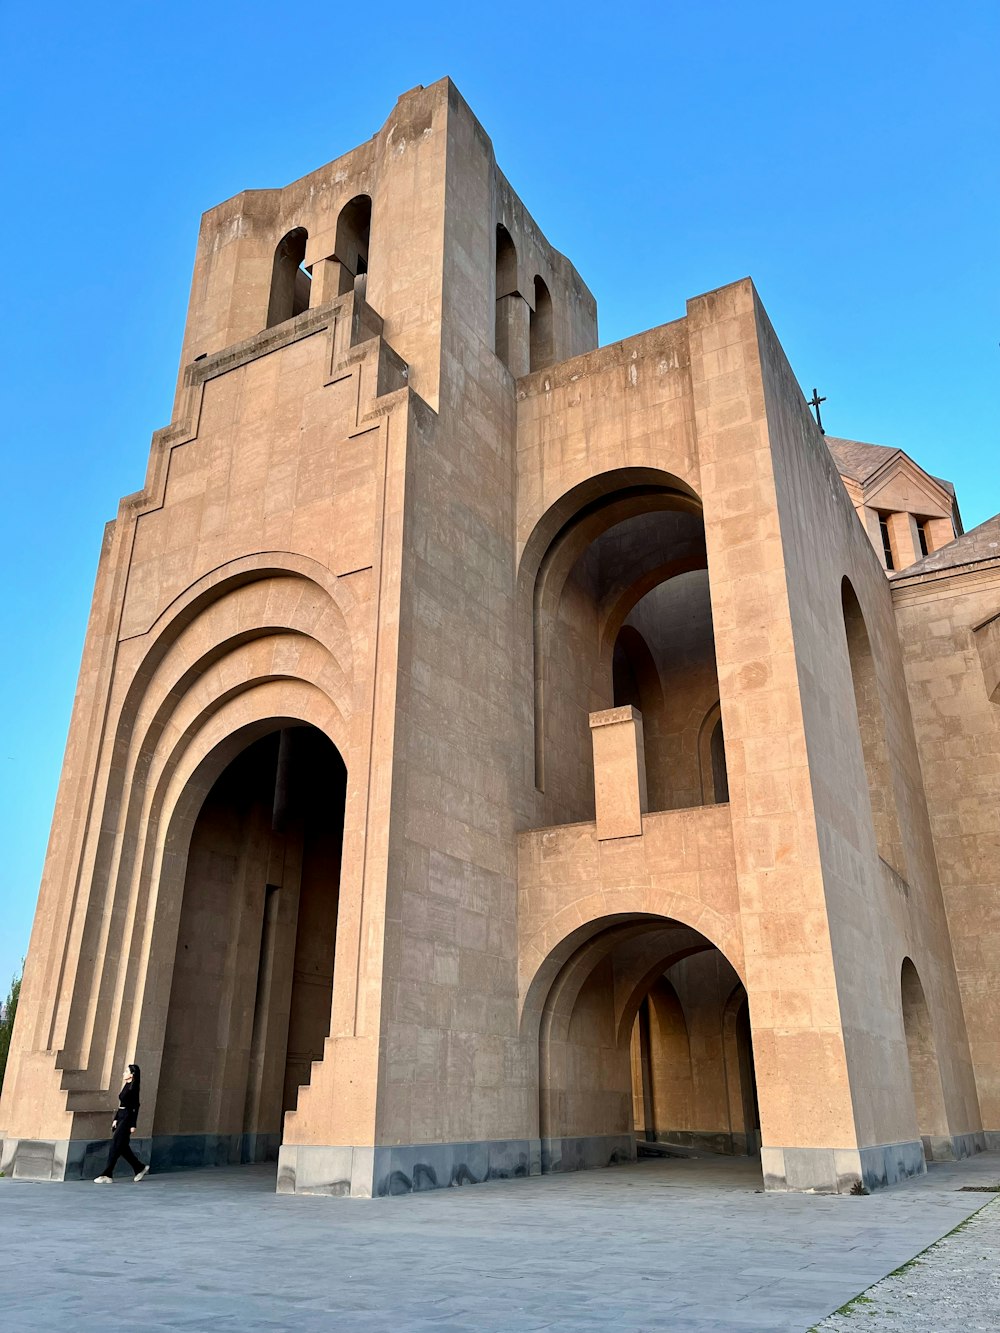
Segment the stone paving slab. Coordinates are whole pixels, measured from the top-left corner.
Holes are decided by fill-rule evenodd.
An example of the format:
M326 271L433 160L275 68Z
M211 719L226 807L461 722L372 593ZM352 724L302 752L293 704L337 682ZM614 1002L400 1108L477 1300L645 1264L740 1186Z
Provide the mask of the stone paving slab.
M0 1333L181 1333L249 1333L294 1329L298 1333L572 1333L652 1333L802 1333L955 1227L983 1204L983 1195L957 1192L960 1184L983 1184L1000 1173L1000 1153L933 1169L929 1175L869 1197L763 1194L753 1164L731 1159L655 1160L601 1171L510 1181L369 1201L276 1195L273 1169L246 1167L152 1176L137 1186L125 1175L110 1187L0 1180Z
M1000 1326L1000 1199L993 1199L971 1218L907 1265L901 1273L890 1275L865 1292L842 1313L836 1313L816 1326L816 1333L970 1333L995 1333Z

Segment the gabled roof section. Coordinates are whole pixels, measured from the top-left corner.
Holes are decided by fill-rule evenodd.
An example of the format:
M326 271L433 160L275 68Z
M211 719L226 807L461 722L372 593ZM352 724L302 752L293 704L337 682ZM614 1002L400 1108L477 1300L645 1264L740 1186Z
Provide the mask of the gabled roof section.
M839 472L846 482L852 482L861 487L865 503L872 503L871 498L898 473L908 473L910 477L922 482L928 493L939 495L943 512L952 512L958 532L962 531L955 490L951 482L928 473L904 451L899 448L827 436L826 442ZM896 507L890 503L886 508Z
M1000 513L899 572L894 580L958 567L993 560L1000 561Z
M892 458L903 453L897 448L826 436L826 442L841 475L859 482L864 483Z

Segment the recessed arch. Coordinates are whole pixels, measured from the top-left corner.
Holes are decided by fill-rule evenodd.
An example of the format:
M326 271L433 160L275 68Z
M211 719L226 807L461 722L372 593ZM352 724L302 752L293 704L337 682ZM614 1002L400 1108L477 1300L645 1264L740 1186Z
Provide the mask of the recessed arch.
M192 741L215 716L225 716L272 680L285 679L290 692L302 687L316 692L304 721L318 720L346 754L347 724L354 699L353 649L345 612L351 604L349 591L311 578L311 561L267 553L228 563L204 577L161 614L148 633L148 644L114 724L113 744L116 756L103 802L100 826L95 827L78 873L95 885L74 927L80 942L78 976L89 957L107 954L120 960L118 969L108 967L80 978L92 989L92 1002L71 1012L64 1007L53 1010L49 1038L73 1068L90 1069L97 1031L115 1028L122 995L133 991L118 975L124 968L131 977L144 953L140 944L155 909L158 877L150 858L155 853L159 813L167 800L163 780L176 770ZM121 1058L112 1042L106 1054L112 1066ZM312 678L310 684L295 678L301 673Z
M664 1131L660 1127L666 1125L682 1126L691 1122L693 1110L694 1079L687 1018L679 997L666 972L650 978L633 1023L631 1040L633 1075L633 1116L636 1135L647 1142L658 1142Z
M331 1022L334 959L347 774L341 754L318 728L284 724L248 740L204 789L207 772L198 784L199 804L189 833L153 1123L154 1140L183 1141L189 1160L214 1161L221 1143L225 1161L276 1158L284 1113L295 1108L299 1085L308 1082L313 1061L321 1059Z
M275 247L273 262L266 327L270 328L302 313L309 308L311 287L311 274L304 266L308 234L305 228L295 227L284 235Z
M494 347L497 356L508 370L515 374L520 373L523 368L517 365L519 336L518 321L519 307L524 308L518 289L518 256L514 240L503 223L498 223L495 230Z
M690 484L680 476L658 468L632 466L612 469L591 475L571 487L550 503L534 521L524 539L518 560L518 580L521 585L533 583L546 552L561 538L568 536L579 522L586 520L603 507L617 500L640 495L674 497L676 509L687 508L689 512L702 514L701 499Z
M656 666L648 645L641 633L631 625L623 625L616 638L612 658L612 702L614 707L633 706L643 714L644 719L650 718L662 704L662 689Z
M516 246L510 233L503 223L498 223L496 227L495 240L495 295L497 300L518 292L518 259Z
M741 982L733 988L723 1010L722 1035L726 1065L730 1113L734 1136L741 1136L744 1149L749 1154L760 1150L760 1121L748 996L745 988Z
M875 660L863 612L851 582L845 577L841 583L842 608L856 708L856 717L867 784L872 822L878 855L903 878L908 877L896 797L893 770L887 735L884 710L877 678Z
M729 802L728 763L721 712L721 704L718 700L709 710L700 728L698 745L703 799L703 804L720 804Z
M551 365L555 359L554 348L554 320L552 299L547 285L541 277L536 275L534 279L534 306L529 315L529 368L532 373Z
M163 1006L149 1000L147 977L155 984L167 969L164 957L152 942L168 935L178 905L186 841L205 794L224 764L250 741L286 726L311 724L328 737L342 755L346 752L347 729L335 706L314 684L265 670L259 677L237 672L225 690L201 681L201 688L185 700L188 712L182 728L167 729L129 799L129 822L117 840L118 855L108 891L121 908L114 916L114 934L108 921L98 923L103 932L100 948L119 956L119 968L104 971L84 1029L71 1028L68 1035L83 1054L77 1056L76 1067L90 1067L94 1040L104 1031L116 1032L116 1040L107 1045L102 1078L107 1082L126 1050L139 1050L138 1014L133 1011L131 1032L124 1029L123 997L135 993L145 995L143 1013L160 1014Z
M922 984L914 962L908 957L902 961L900 976L901 1009L907 1056L918 1131L924 1143L926 1155L930 1158L941 1154L941 1140L948 1138L949 1129L932 1020Z
M547 762L549 711L561 696L574 716L560 720L561 733L573 737L573 745L579 750L573 771L581 775L587 767L586 713L609 705L613 645L624 618L649 588L651 570L672 574L704 563L704 535L700 504L691 489L669 474L646 469L621 469L582 484L548 510L525 545L519 571L519 595L531 610L535 782L539 791L548 792ZM590 662L593 679L589 692L574 684L579 700L571 704L563 686L571 679L554 654L567 630L560 626L562 611L576 600L587 622L577 630L592 641L579 663ZM586 788L564 793L554 823L586 818ZM603 539L607 554L594 555Z
M339 290L342 295L351 291L359 279L363 279L368 272L370 264L370 244L372 213L372 200L366 193L353 197L341 210L337 222L334 257L340 263Z
M171 753L165 756L145 803L144 833L134 883L145 887L146 902L137 904L129 956L132 968L128 980L143 998L142 1007L133 1012L128 1030L119 1030L118 1046L143 1053L147 1077L144 1082L147 1098L154 1103L174 954L190 840L195 821L209 791L229 763L254 742L288 727L310 726L325 735L341 755L345 755L346 732L333 707L314 686L302 681L263 680L247 682L246 689L232 691L224 701L207 709ZM348 787L347 801L357 802L359 789L353 781ZM356 868L348 857L347 870L356 875Z
M539 1084L539 1135L542 1141L543 1171L600 1165L634 1155L634 1108L643 1107L642 1129L646 1137L690 1142L725 1152L754 1152L758 1141L744 1114L748 1077L752 1078L749 1028L736 1013L726 1019L734 990L746 998L738 973L706 936L677 918L639 914L600 918L570 934L539 970L537 1027ZM727 1052L724 1031L730 1027L732 1052ZM699 1042L695 1061L688 1040Z

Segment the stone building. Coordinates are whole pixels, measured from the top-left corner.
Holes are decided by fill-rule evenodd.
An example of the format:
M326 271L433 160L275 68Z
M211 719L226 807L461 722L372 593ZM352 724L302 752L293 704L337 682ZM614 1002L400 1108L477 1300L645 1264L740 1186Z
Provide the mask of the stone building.
M768 1188L838 1190L891 1183L937 1159L1000 1145L1000 1029L995 982L1000 950L1000 519L962 536L953 491L898 451L821 436L749 279L690 299L682 319L599 348L594 298L570 263L549 245L497 167L488 136L448 80L407 93L371 141L284 189L248 191L210 211L202 222L172 424L154 435L146 483L107 527L0 1117L4 1170L53 1180L93 1170L127 1059L144 1068L142 1130L155 1167L278 1158L278 1190L368 1195L605 1164L635 1156L637 1139L760 1155Z

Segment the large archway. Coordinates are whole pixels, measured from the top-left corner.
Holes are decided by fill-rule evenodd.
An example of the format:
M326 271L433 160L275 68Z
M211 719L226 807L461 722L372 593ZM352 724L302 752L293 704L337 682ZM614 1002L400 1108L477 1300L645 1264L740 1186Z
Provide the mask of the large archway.
M154 1165L169 1166L276 1159L285 1112L295 1109L299 1088L309 1082L312 1062L321 1058L330 1023L347 771L337 748L317 727L288 724L250 741L223 769L204 798L190 835L154 1119Z
M689 808L704 804L698 734L708 711L718 705L720 696L702 509L696 494L679 478L650 469L622 469L592 479L563 496L537 524L525 546L519 576L524 597L531 596L534 693L534 764L540 823L558 825L594 817L590 717L595 712L630 703L642 714L649 811Z
M539 1007L539 1123L543 1171L563 1171L619 1163L654 1145L683 1152L752 1156L759 1152L760 1134L747 997L741 978L718 947L700 932L667 917L632 916L609 919L580 934L580 943L565 955Z

